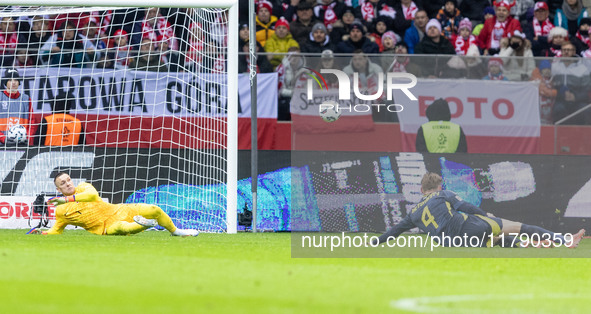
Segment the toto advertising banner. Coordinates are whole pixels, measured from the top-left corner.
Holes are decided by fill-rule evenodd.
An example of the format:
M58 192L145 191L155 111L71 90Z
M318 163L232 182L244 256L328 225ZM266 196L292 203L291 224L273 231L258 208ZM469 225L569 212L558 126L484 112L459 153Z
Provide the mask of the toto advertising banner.
M444 98L449 104L451 115L451 121L460 125L466 135L468 153L511 153L532 154L538 151L540 131L539 92L537 83L525 82L484 81L464 80L437 80L421 79L412 89L413 94L417 97L417 101L410 101L404 93L398 90L394 90L395 99L404 106L404 110L398 113L402 136L402 151L416 151L415 147L416 133L423 123L429 122L426 116L426 108L434 101L439 98Z

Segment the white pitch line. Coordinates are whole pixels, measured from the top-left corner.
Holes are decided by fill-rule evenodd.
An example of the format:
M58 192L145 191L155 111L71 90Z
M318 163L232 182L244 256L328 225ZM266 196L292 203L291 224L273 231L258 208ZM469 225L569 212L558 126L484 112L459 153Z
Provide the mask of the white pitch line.
M547 295L531 294L505 295L486 294L482 295L448 295L428 297L406 298L391 301L390 306L396 309L420 313L485 313L492 312L497 313L499 309L489 309L491 310L472 308L446 308L435 306L439 303L454 303L476 301L501 300L499 301L515 300L556 299L570 299L585 298L584 296L571 294L555 294Z

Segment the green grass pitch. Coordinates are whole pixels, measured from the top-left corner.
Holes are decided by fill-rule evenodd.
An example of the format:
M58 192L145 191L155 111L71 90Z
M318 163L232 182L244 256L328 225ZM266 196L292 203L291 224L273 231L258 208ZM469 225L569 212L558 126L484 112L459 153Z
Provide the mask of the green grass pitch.
M26 230L0 230L0 313L562 313L589 313L591 306L591 260L587 258L369 258L291 258L290 233L236 234L202 234L195 238L171 238L167 232L148 231L134 236L116 237L96 236L84 231L67 231L61 236L25 235ZM583 240L578 250L591 250L591 240Z

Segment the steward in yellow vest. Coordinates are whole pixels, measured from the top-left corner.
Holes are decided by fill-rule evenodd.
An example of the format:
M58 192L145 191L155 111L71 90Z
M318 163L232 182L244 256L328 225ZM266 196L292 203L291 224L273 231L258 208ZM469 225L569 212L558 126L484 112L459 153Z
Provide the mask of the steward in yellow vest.
M433 102L426 110L426 115L429 121L421 126L417 132L416 145L417 152L446 153L467 152L467 146L465 134L462 129L458 124L450 122L451 118L451 114L448 102L440 98Z
M70 103L72 99L68 99L66 95L56 97L53 102L52 109L53 114L43 118L40 126L35 137L35 144L45 146L69 146L83 144L84 142L83 130L81 121L68 113L70 107Z

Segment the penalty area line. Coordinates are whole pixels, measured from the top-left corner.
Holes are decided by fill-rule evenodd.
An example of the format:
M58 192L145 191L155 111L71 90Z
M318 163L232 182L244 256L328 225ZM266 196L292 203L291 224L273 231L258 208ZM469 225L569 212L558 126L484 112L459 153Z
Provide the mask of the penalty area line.
M512 300L516 301L552 299L574 299L584 297L576 294L561 294L543 295L530 293L530 294L503 295L495 294L469 295L447 295L426 297L408 298L404 298L390 301L390 306L396 309L419 313L497 313L499 309L475 308L470 308L463 306L460 308L450 308L448 303L455 303L481 301L489 301L496 300L503 301Z

